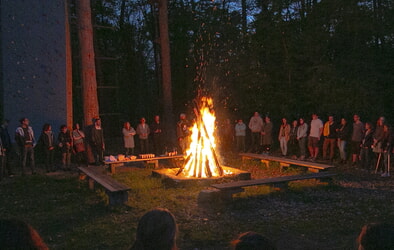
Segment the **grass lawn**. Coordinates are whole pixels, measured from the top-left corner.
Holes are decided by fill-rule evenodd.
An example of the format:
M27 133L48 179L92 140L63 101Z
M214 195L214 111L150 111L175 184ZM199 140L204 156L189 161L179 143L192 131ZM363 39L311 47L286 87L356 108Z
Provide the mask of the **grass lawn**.
M252 230L264 234L273 240L280 249L355 249L354 241L364 223L380 221L394 222L394 197L393 192L394 182L391 177L385 179L353 169L337 168L338 175L334 179L334 186L328 186L312 180L292 182L288 190L280 191L264 186L246 188L246 192L234 195L234 202L201 207L197 203L197 197L200 191L206 187L198 184L181 188L166 188L159 178L152 178L150 169L136 167L124 172L120 171L112 177L131 187L127 206L111 207L106 206L106 195L102 190L90 191L85 181L80 181L77 174L63 173L48 175L21 176L5 179L0 182L0 218L19 218L28 222L37 229L51 249L128 249L133 242L138 221L145 212L156 207L164 207L172 211L176 218L179 226L178 246L182 249L230 249L229 243L239 233ZM226 158L226 166L239 167L252 173L252 178L259 178L286 175L299 174L302 170L298 168L291 168L282 173L274 163L268 168L258 161L250 161L243 165L237 156Z

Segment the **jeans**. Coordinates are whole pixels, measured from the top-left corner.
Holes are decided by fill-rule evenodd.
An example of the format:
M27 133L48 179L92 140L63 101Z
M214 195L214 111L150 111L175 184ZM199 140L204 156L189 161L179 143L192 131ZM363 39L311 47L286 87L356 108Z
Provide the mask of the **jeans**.
M299 139L298 144L299 142L300 156L303 157L301 156L305 157L306 155L306 147L307 137L303 137Z
M327 150L328 148L330 152L329 154L329 158L332 160L334 156L335 142L336 139L334 138L326 138L324 139L323 148L323 158L326 159L327 157Z
M345 161L347 159L346 150L346 146L347 142L344 140L339 139L337 143L338 143L338 146L341 160Z
M245 136L236 136L236 143L238 152L245 152Z
M367 170L371 170L371 164L372 150L369 148L361 148L360 154L360 158L361 166L362 168Z
M282 153L282 155L286 156L287 154L287 146L288 140L287 142L286 137L280 137L280 146Z
M25 170L28 157L29 157L31 170L32 170L32 173L35 173L35 166L34 151L34 147L32 146L24 146L26 147L21 147L21 156L22 174L26 173L25 172Z

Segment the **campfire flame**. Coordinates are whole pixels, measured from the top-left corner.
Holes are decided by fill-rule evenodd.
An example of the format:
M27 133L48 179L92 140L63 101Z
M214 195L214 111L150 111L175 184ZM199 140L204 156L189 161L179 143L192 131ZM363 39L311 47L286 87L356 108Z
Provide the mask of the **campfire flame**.
M216 117L213 108L213 98L203 97L199 103L195 102L195 107L194 111L196 115L196 121L191 130L191 142L189 148L186 152L186 161L183 170L183 174L187 177L196 177L201 178L218 177L223 175L223 170L218 160L216 153L216 146L214 133L215 131L215 123Z

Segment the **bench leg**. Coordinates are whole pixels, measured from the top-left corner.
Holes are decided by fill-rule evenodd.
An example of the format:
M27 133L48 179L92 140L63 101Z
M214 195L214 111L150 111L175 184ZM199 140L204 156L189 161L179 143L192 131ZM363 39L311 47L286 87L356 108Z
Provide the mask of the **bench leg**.
M91 178L88 177L88 181L89 189L94 190L94 183L95 181Z
M290 164L280 162L280 172L284 171L283 170L283 168L286 168L290 166Z
M283 182L279 183L276 183L272 184L272 187L282 190L287 190L288 188L288 182Z
M112 192L106 191L107 194L109 198L109 205L113 206L114 205L121 205L128 201L128 192L126 191Z
M315 173L319 173L321 171L319 169L313 168L308 168L308 171Z
M253 159L251 158L246 156L242 156L242 165L245 166L245 164L246 160Z
M262 160L260 161L266 165L266 168L269 168L269 165L270 161L268 160Z
M154 165L154 169L157 169L159 166L158 160L149 160L151 161L146 161L146 164L147 166L151 163L155 164Z

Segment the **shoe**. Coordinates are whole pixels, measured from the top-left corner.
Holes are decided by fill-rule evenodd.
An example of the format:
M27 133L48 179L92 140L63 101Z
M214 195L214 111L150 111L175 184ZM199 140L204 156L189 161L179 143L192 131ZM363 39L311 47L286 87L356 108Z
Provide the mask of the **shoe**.
M381 174L381 177L389 177L391 175L388 173L385 173Z

